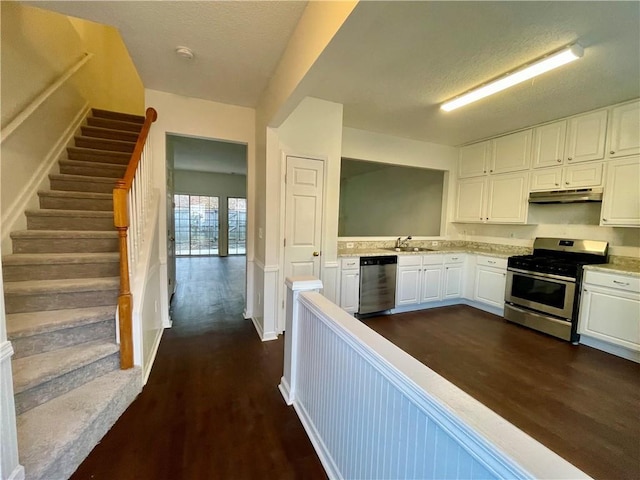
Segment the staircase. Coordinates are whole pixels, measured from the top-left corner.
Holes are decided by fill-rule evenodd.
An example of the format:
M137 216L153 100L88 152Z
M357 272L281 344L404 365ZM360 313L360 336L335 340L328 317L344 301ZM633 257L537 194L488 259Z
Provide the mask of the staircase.
M20 459L28 479L60 479L69 477L141 390L142 381L139 369L119 370L119 347L115 342L115 316L119 283L118 237L113 225L112 191L115 181L123 176L145 117L93 109L75 140L75 146L67 148L67 158L59 161L59 174L50 175L50 190L38 192L40 209L26 211L27 230L12 232L13 254L2 257L8 337L14 347L13 368Z

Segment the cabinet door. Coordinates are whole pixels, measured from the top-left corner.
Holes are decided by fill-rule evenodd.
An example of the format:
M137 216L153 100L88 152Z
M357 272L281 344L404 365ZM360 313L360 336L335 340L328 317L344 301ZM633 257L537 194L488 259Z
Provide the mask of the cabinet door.
M607 177L605 182L602 209L602 218L601 225L612 226L640 226L640 194L639 190L640 180L640 156L627 157L629 158L610 161L607 165Z
M462 179L458 180L456 200L456 205L455 220L462 222L481 222L485 220L486 186L486 181L485 177L476 177L478 178Z
M566 134L566 121L564 120L539 127L534 129L532 155L532 164L533 168L549 167L562 164L564 160L564 153Z
M464 270L463 265L451 265L445 266L444 279L443 298L445 299L458 298L462 296L463 274Z
M506 280L506 272L500 269L478 266L476 272L475 293L474 300L499 308L503 308L504 304Z
M492 149L492 160L490 173L504 173L525 170L529 169L531 157L531 141L532 131L531 129L508 135L492 140L493 144Z
M594 286L585 285L583 292L578 329L579 333L593 337L640 352L640 296L636 293L621 291Z
M604 159L605 136L606 132L607 114L606 110L599 111L575 117L569 120L568 127L568 136L565 151L568 163L576 163L586 161Z
M420 301L420 289L421 267L417 266L399 266L397 270L396 306L418 304Z
M591 163L566 166L564 172L563 187L570 189L585 187L598 186L602 185L603 167L603 163L599 162Z
M341 308L350 313L354 313L358 310L359 302L359 270L347 270L341 272L340 304Z
M521 173L489 176L489 186L487 214L488 221L492 223L526 223L526 218L528 210L528 172Z
M477 176L481 176L487 173L487 169L489 161L490 149L490 141L487 141L463 147L460 150L458 174L458 178L464 178Z
M556 168L537 170L533 170L531 173L531 182L530 191L538 191L559 190L561 187L563 167L558 167Z
M612 111L611 131L609 135L609 157L614 158L624 156L640 154L640 100L632 103L616 107Z
M421 303L436 301L440 300L441 296L442 276L443 267L440 265L437 266L429 265L423 268L422 276L421 283L422 281L421 292Z

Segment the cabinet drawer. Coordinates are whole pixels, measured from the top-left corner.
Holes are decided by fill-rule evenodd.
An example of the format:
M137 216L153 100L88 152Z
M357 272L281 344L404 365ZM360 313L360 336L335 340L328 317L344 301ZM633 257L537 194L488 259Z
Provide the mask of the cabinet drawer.
M622 275L611 274L603 272L586 270L585 283L588 284L602 286L632 292L640 292L640 278Z
M422 260L422 264L425 265L441 265L443 262L443 255L439 254L431 254L429 255L423 255Z
M465 260L465 254L460 253L462 254L446 254L444 258L444 263L446 264L450 264L463 263Z
M478 255L476 261L477 265L489 266L490 267L505 269L507 268L507 259L505 258L491 257L482 255Z
M422 255L398 255L398 266L422 266Z
M341 259L341 269L344 270L359 269L359 258L357 257L354 257L350 258L345 258Z

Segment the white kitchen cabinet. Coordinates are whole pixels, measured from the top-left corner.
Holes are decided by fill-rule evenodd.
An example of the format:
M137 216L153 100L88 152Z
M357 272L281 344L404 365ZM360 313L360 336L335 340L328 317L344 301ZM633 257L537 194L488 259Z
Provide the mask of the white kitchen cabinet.
M603 170L604 164L601 162L588 162L574 165L536 170L531 171L531 191L541 191L571 189L602 186L603 178Z
M488 177L488 196L485 219L490 223L526 223L528 209L529 177L529 172L521 172L512 174L494 175Z
M526 170L530 168L531 154L531 145L532 129L523 131L497 138L492 140L492 152L491 163L489 173L505 173Z
M443 269L443 256L439 254L433 254L421 256L399 256L398 261L396 299L396 306L401 306L414 305L436 301L441 299Z
M579 317L578 330L581 335L590 337L635 352L640 352L640 278L593 271L587 271L583 287ZM636 353L635 357L631 355L623 355L628 358L638 360L640 356ZM581 337L583 343L590 343Z
M474 300L496 308L503 309L504 304L506 281L506 259L482 256L478 255L476 262Z
M631 155L635 155L640 154L640 101L635 101L612 109L612 115L610 131L608 137L608 145L609 157L614 158Z
M605 139L607 123L607 110L601 110L571 118L568 122L568 129L565 153L567 163L577 163L585 161L599 160L604 158L605 146Z
M470 223L525 223L528 209L528 191L529 185L528 178L529 172L518 172L518 173L494 175L458 180L456 200L455 221Z
M459 179L457 183L455 221L462 222L482 222L486 221L485 211L487 184L486 177L477 177L473 178Z
M466 263L466 255L457 253L455 254L449 254L445 255L444 264L444 270L442 294L442 299L445 300L463 297Z
M396 306L402 306L419 304L421 295L421 285L420 281L422 276L422 267L414 265L404 266L398 265L397 270L396 301Z
M564 160L564 156L567 122L563 120L534 128L533 134L532 161L532 168L537 168L550 167L563 164Z
M357 312L359 305L359 258L354 257L352 258L346 258L342 259L341 264L340 291L340 305L346 312L353 313Z
M460 151L458 169L458 178L463 178L481 176L487 173L490 160L491 144L490 140L466 146L461 148Z
M421 286L421 290L420 303L426 303L441 300L441 294L443 270L443 265L426 265L422 267Z
M634 156L621 159L613 160L607 163L607 177L605 181L600 225L607 226L636 227L640 226L640 156Z

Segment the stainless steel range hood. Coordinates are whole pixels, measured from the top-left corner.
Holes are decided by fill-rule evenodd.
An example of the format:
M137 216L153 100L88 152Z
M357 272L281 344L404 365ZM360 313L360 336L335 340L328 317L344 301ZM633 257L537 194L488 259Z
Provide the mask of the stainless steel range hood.
M582 189L563 190L540 192L531 192L529 198L529 203L541 204L558 203L602 202L603 188L584 188Z

